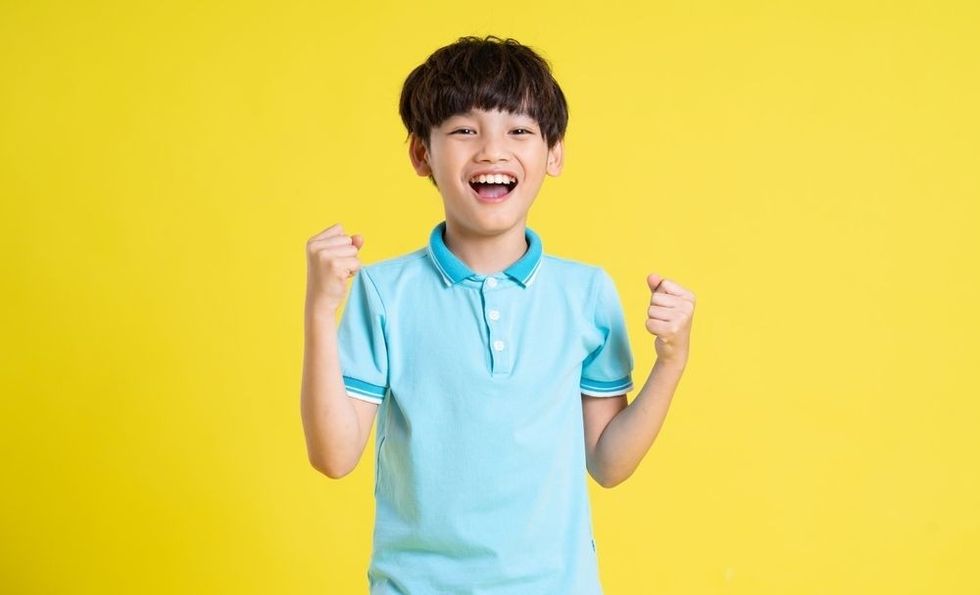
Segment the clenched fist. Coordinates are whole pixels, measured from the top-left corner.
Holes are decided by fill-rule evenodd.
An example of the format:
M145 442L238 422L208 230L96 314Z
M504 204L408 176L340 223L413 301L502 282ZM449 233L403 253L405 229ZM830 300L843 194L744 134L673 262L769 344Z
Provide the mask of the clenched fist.
M677 361L686 362L688 356L692 321L696 300L695 295L689 290L679 284L654 273L647 276L647 282L651 291L651 297L646 326L647 330L655 336L655 348L659 361Z
M362 266L356 255L364 243L363 237L357 234L350 236L345 234L340 224L335 224L307 240L307 299L318 309L337 310L344 298L347 290L346 281Z

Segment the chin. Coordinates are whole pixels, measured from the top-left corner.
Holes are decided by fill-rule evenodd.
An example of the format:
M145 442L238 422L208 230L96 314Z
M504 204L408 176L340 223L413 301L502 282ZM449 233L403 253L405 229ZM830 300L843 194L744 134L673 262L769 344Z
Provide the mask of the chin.
M453 220L457 228L465 230L470 233L477 235L497 235L508 231L517 226L524 228L520 217L482 216L477 216L469 217L464 220L447 216L447 220Z

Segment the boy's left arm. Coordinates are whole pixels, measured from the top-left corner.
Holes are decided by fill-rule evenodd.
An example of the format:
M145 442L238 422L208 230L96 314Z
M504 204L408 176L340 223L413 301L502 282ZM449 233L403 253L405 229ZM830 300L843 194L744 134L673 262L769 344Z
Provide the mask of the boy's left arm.
M654 441L664 421L672 398L687 363L691 326L695 304L695 295L680 285L652 273L647 279L651 292L651 299L646 326L647 330L654 335L657 358L648 378L634 400L627 405L626 394L616 397L598 397L582 396L586 447L587 468L592 477L602 486L610 488L622 482L632 474Z

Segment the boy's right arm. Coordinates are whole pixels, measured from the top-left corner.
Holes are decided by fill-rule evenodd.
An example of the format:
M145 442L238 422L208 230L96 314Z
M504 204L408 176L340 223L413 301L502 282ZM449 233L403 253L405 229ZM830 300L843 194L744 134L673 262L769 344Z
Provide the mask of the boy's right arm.
M301 411L309 460L313 467L332 478L343 477L355 468L363 452L379 405L349 397L344 386L340 363L336 314L347 291L347 280L361 268L356 255L363 244L363 237L345 235L339 223L312 237L307 243L308 278L305 309L305 341L301 398Z

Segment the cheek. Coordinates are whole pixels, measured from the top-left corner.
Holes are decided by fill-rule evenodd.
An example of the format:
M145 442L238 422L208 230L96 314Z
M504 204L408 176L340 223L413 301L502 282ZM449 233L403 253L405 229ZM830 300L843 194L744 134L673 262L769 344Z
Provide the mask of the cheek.
M455 184L455 183L451 176L445 172L438 172L434 174L435 180L438 184L440 188L452 188Z

